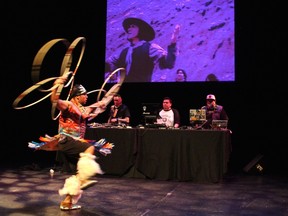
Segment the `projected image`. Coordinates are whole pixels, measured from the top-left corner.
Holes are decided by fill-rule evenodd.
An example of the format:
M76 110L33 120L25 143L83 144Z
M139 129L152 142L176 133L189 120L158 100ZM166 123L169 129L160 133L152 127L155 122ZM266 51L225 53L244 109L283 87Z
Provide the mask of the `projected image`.
M117 82L120 78L119 74L115 73L111 77L110 74L118 68L125 68L126 72L125 82L182 82L235 81L234 12L234 1L218 0L213 1L167 0L160 1L144 0L133 1L129 0L107 0L107 9L106 46L106 54L105 78L110 77L109 82Z

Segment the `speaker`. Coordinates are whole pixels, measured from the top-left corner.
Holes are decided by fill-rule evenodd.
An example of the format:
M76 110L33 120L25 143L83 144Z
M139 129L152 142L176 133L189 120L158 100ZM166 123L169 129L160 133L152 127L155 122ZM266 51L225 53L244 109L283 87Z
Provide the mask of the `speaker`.
M266 167L265 163L263 159L264 155L262 154L258 154L255 158L248 163L243 169L244 172L254 174L261 174L265 172L266 171Z

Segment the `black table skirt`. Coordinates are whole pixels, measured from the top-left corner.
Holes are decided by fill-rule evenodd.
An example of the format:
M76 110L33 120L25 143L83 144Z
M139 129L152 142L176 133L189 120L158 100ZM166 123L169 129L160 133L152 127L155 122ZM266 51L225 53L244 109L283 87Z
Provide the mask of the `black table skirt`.
M86 139L97 139L105 138L115 145L110 155L105 156L99 155L98 161L105 173L108 174L122 176L127 175L130 177L143 177L151 179L166 180L191 181L196 182L219 182L227 171L229 156L231 151L230 134L230 130L191 130L169 129L137 129L115 128L88 128L86 134Z

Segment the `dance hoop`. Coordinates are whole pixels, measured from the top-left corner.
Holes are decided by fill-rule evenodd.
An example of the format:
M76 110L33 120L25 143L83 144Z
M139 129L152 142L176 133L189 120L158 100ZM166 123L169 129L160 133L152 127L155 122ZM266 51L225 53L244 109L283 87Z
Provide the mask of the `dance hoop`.
M37 89L44 84L50 81L55 80L59 77L51 77L53 78L48 78L37 83L32 86L24 91L14 100L13 104L13 108L16 109L22 109L30 107L42 101L48 97L53 93L51 92L49 93L43 97L36 101L24 106L19 107L18 104L23 98L33 91ZM58 87L56 84L53 89Z
M55 39L51 40L42 46L34 58L32 66L31 76L33 83L34 84L39 83L40 79L39 81L41 67L44 59L50 49L59 42L61 42L65 45L66 49L68 48L70 43L69 42L67 39L61 38L59 39ZM51 89L46 90L42 90L39 85L39 88L37 88L41 91L51 91ZM60 76L64 73L62 72L64 71L60 71ZM60 69L62 70L62 68Z
M69 98L71 91L73 87L73 83L74 77L77 71L83 56L85 48L85 43L86 39L83 37L79 37L74 40L70 46L67 40L62 38L58 39L54 39L46 43L38 52L35 57L33 62L31 75L34 85L30 87L24 91L14 100L13 105L13 109L22 109L30 107L38 103L51 96L53 90L57 89L56 92L56 97L59 98L62 91L64 87L68 87L72 83L69 93L66 100ZM68 48L63 59L60 71L60 77L53 77L49 78L39 81L40 71L42 63L48 51L58 42L62 42ZM19 103L23 98L36 89L42 92L49 92L48 94L38 100L27 105L22 106L18 106ZM82 47L79 59L73 72L70 71L72 60L72 54L74 49L81 40L83 42ZM48 89L43 89L40 87L49 82L57 79L65 74L65 76L72 74L71 78L69 80L65 85L60 84L54 85ZM57 102L53 102L51 110L52 119L58 119L54 116Z
M62 91L64 87L66 87L70 85L70 89L68 94L66 98L66 100L69 100L70 95L72 91L74 83L74 78L79 66L83 56L85 49L86 39L83 37L77 37L68 48L67 52L66 53L62 62L61 70L60 71L60 75L66 74L69 73L71 66L72 61L72 57L73 51L80 41L82 41L82 47L80 55L78 61L70 79L69 80L65 85L59 85L56 92L55 96L59 99ZM55 116L56 107L57 105L57 101L56 101L52 103L51 112L51 116L53 120L55 120L59 117L60 113L60 112Z
M94 118L99 114L105 111L106 110L106 106L104 109L100 107L88 106L91 108L95 108L94 112L89 114L91 115L90 116L88 120L91 118L92 119ZM96 92L100 92L98 93L104 92L106 95L107 91L103 89L95 89L97 90L93 90L86 93L88 94Z
M68 101L71 94L73 88L75 75L78 69L84 54L86 43L86 39L83 37L78 37L72 42L70 46L68 41L64 38L56 39L50 41L45 44L41 48L36 55L33 62L31 74L33 85L24 91L14 100L13 105L13 109L22 109L30 107L42 101L52 95L52 91L56 91L55 94L55 98L58 98L52 103L51 112L51 116L54 121L60 116L60 111L56 117L55 113L57 105L57 101L60 97L62 90L70 85L70 89L66 98ZM68 48L62 61L59 77L53 77L49 78L39 81L40 77L40 72L43 61L45 57L48 52L53 46L61 41ZM118 93L122 84L124 81L126 74L125 68L118 68L109 75L106 79L102 85L100 89L93 90L87 93L88 94L95 92L99 92L97 97L97 101L103 101L106 108L112 100L114 95ZM22 106L18 106L19 103L23 98L36 89L42 92L49 92L45 96L29 104ZM75 48L80 42L82 42L81 52L74 70L71 72L72 60L72 55ZM107 83L111 78L115 74L117 73L120 72L120 78L119 82L115 84L110 88L108 93L104 88ZM42 86L47 83L57 79L61 77L66 80L65 84L55 84L51 87L47 89L43 89ZM91 107L96 108L89 119L89 121L96 117L99 114L105 111L105 109L98 107ZM101 95L104 91L105 95L101 99ZM72 76L69 78L70 74Z
M100 101L101 91L103 91L106 84L114 74L118 73L120 70L120 79L118 83L114 84L104 96L101 100L105 105L106 108L108 105L112 100L114 95L118 93L122 84L124 81L126 75L126 71L125 68L119 68L115 70L106 78L106 79L102 85L100 90L102 90L98 93L97 100L98 101ZM90 121L94 118L99 114L105 111L105 109L100 108L96 108L92 114L91 112L91 117L87 120Z

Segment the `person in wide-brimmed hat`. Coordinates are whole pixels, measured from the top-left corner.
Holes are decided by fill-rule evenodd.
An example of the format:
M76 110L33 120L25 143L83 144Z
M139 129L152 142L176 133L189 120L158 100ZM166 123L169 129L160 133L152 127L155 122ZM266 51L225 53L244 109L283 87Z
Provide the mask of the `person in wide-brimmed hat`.
M124 19L122 25L127 35L127 40L129 41L129 45L125 48L118 54L112 56L106 60L106 69L105 69L108 74L112 72L118 68L126 68L126 76L124 82L151 82L154 69L157 63L160 69L172 69L175 65L177 49L176 43L180 28L177 24L172 35L170 45L168 46L168 50L163 49L162 47L157 44L151 42L155 37L155 32L152 26L145 21L138 18L131 17ZM116 78L111 82L115 82L118 80Z
M135 25L139 27L139 32L138 36L140 40L150 41L154 39L155 37L155 32L153 28L146 22L140 19L136 18L128 18L124 20L122 24L124 29L127 34L128 32L128 30L131 25Z

